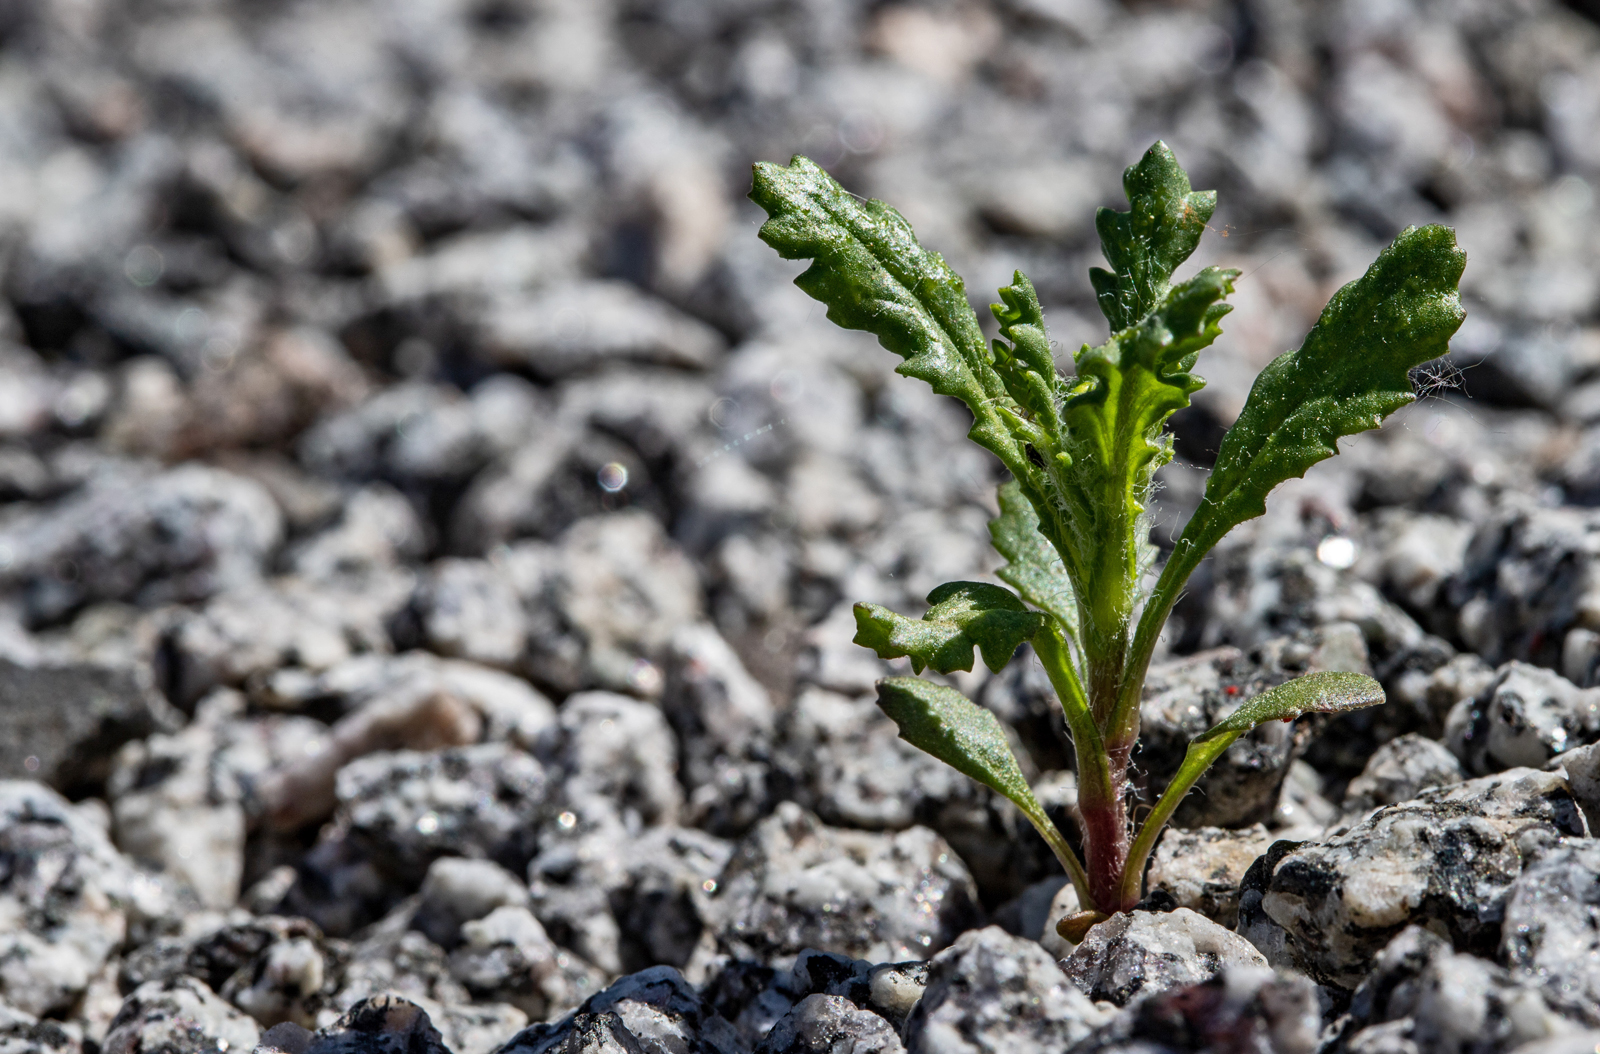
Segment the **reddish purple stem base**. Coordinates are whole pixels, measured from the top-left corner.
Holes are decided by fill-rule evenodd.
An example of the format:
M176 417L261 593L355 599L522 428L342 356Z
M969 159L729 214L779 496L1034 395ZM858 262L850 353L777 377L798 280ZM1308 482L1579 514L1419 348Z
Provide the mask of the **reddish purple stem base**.
M1079 807L1082 818L1087 872L1093 904L1087 906L1108 914L1133 910L1138 900L1137 892L1126 902L1123 897L1124 877L1130 845L1126 805L1127 763L1132 748L1112 749L1109 760L1111 776L1109 794L1103 799L1086 787L1080 789Z

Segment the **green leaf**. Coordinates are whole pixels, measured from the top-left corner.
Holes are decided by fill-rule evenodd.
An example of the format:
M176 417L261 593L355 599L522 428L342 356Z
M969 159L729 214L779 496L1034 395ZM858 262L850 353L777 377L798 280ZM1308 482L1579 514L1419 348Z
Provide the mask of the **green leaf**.
M1078 381L1062 410L1067 432L1063 449L1051 465L1052 514L1059 523L1060 551L1088 619L1080 631L1088 650L1116 652L1130 618L1145 549L1140 545L1145 507L1155 469L1171 457L1171 440L1161 432L1167 417L1184 406L1204 383L1190 372L1200 350L1215 340L1228 307L1219 301L1231 290L1236 272L1209 267L1189 281L1170 289L1149 316L1096 348L1085 348L1077 355Z
M1072 878L1082 897L1088 897L1088 882L1082 864L1043 809L1025 779L996 716L951 688L909 676L878 681L878 706L897 725L902 739L1011 800L1039 831Z
M1249 699L1229 716L1193 739L1191 745L1211 743L1225 736L1229 742L1271 720L1290 720L1308 712L1339 713L1380 704L1386 700L1381 684L1370 677L1356 673L1333 671L1308 674L1267 690Z
M1123 185L1131 207L1127 214L1103 207L1096 212L1096 224L1105 257L1113 270L1091 269L1091 279L1102 310L1114 332L1130 327L1145 317L1164 296L1172 272L1193 253L1216 206L1215 191L1192 192L1189 179L1169 148L1158 140L1138 163L1124 171Z
M1184 529L1140 618L1127 680L1113 715L1118 722L1137 721L1139 684L1167 616L1189 576L1210 549L1237 524L1264 513L1267 495L1285 479L1302 476L1314 464L1337 453L1338 438L1380 426L1385 416L1414 399L1409 370L1448 351L1448 342L1464 317L1456 287L1466 262L1449 227L1406 228L1378 257L1363 276L1338 290L1299 349L1280 355L1258 375L1242 412L1223 440L1201 504Z
M936 392L962 400L975 416L969 437L995 454L1018 476L1027 475L1028 463L1023 445L1015 439L1005 409L1018 409L990 362L990 354L960 279L939 254L921 248L907 220L885 202L854 198L811 160L797 155L787 167L769 163L756 163L751 198L769 214L758 235L786 259L814 260L794 282L806 293L827 305L827 317L840 326L872 332L886 348L906 359L896 372L927 381Z
M1038 513L1015 480L1002 484L998 494L1000 515L988 523L993 548L1008 561L996 574L1015 589L1023 600L1054 617L1069 635L1075 633L1078 615L1073 589L1059 555L1041 533Z
M1170 455L1170 440L1160 432L1170 414L1189 405L1190 396L1205 383L1191 372L1200 351L1220 336L1220 320L1232 309L1221 300L1231 292L1238 271L1208 267L1188 281L1172 289L1146 318L1096 348L1085 347L1077 356L1078 381L1063 411L1070 434L1067 449L1080 480L1105 480L1125 492L1124 500L1142 501L1150 470Z
M1031 639L1043 624L1044 616L1028 610L1016 596L1004 588L983 583L955 582L939 586L926 597L931 606L920 620L909 619L875 604L857 603L854 608L858 628L854 643L874 649L881 658L909 657L916 673L929 666L942 673L972 669L975 645L981 652L986 666L998 673L1024 641Z
M1338 713L1373 706L1386 701L1382 686L1370 677L1348 672L1319 672L1306 675L1267 690L1246 701L1228 717L1192 739L1183 761L1142 827L1130 850L1124 877L1123 897L1137 899L1146 859L1158 835L1180 803L1207 770L1240 736L1271 720L1289 721L1306 712Z
M1011 397L1043 426L1053 454L1061 434L1059 407L1065 393L1062 379L1057 371L1037 295L1029 279L1020 271L1015 271L1012 285L999 289L1003 304L991 304L991 311L999 323L1001 339L993 342L995 368Z
M1264 513L1268 492L1286 479L1302 476L1313 464L1337 453L1337 438L1380 426L1385 416L1415 399L1408 371L1448 351L1448 342L1464 317L1456 288L1466 260L1449 228L1438 225L1404 230L1363 275L1337 292L1300 348L1277 357L1257 378L1241 414L1223 440L1200 509L1187 525L1181 540L1206 551L1236 524Z
M898 726L901 738L1017 803L1026 810L1039 808L995 715L952 688L914 677L894 677L878 682L878 705Z

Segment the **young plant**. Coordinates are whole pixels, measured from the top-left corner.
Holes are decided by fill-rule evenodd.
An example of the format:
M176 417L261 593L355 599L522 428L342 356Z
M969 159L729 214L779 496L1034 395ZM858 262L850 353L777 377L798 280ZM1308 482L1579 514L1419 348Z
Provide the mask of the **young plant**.
M759 235L784 258L814 261L795 281L838 325L867 331L905 360L896 370L964 403L974 418L968 436L1010 470L989 534L1006 565L997 575L1011 587L956 581L933 590L921 619L908 618L872 604L857 604L858 642L885 658L908 657L914 672L971 670L975 647L998 673L1024 641L1031 643L1058 697L1075 747L1083 862L1032 795L995 717L953 689L915 676L880 681L878 701L904 739L1013 801L1044 837L1073 880L1083 912L1061 922L1068 937L1140 901L1145 862L1165 822L1212 762L1236 739L1266 721L1375 705L1385 698L1375 680L1351 673L1312 673L1258 694L1192 742L1178 772L1135 834L1129 818L1129 763L1139 732L1142 685L1161 630L1189 575L1231 527L1261 514L1271 489L1337 452L1337 438L1373 428L1414 397L1408 371L1442 354L1463 317L1456 290L1465 259L1446 226L1408 227L1367 270L1335 294L1300 348L1279 356L1262 371L1220 449L1203 498L1152 586L1146 573L1153 560L1146 509L1155 470L1173 456L1165 422L1205 383L1192 372L1200 352L1217 338L1238 271L1209 267L1173 285L1172 272L1192 254L1215 207L1215 192L1195 192L1170 150L1159 141L1123 176L1131 211L1097 210L1096 226L1110 269L1091 269L1091 282L1112 333L1104 343L1077 351L1075 376L1058 373L1035 290L1020 270L992 308L1001 338L986 343L960 280L939 254L922 249L905 219L882 201L856 199L809 159L755 166L752 198L769 216Z

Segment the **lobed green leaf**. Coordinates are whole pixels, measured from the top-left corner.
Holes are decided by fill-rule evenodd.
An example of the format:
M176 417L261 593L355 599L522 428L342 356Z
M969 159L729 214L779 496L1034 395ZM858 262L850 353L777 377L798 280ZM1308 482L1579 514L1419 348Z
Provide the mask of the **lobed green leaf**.
M910 619L875 604L858 603L853 607L857 623L856 644L873 649L881 658L909 657L916 673L929 666L941 673L973 669L975 646L981 653L986 666L999 673L1023 642L1032 638L1043 624L1044 616L1028 610L1017 596L1002 587L982 583L954 582L939 586L926 597L931 606L921 619Z
M1464 317L1456 288L1466 260L1449 228L1436 226L1406 228L1379 256L1363 276L1338 290L1300 348L1277 357L1257 378L1241 414L1223 440L1201 506L1179 540L1206 551L1235 525L1263 513L1269 492L1286 479L1302 476L1313 464L1337 453L1338 438L1379 426L1387 415L1415 399L1408 371L1448 351L1448 342Z
M1193 253L1216 206L1215 191L1193 192L1187 175L1164 142L1157 141L1137 163L1124 171L1123 183L1131 208L1125 213L1103 207L1096 212L1096 224L1105 257L1113 270L1091 269L1091 278L1100 306L1114 333L1138 323L1164 298L1171 273Z
M1072 585L1059 555L1042 534L1038 513L1015 480L1002 484L998 493L1000 515L989 522L988 528L993 546L1008 563L996 573L1028 603L1054 617L1069 637L1076 632L1078 613Z
M769 214L758 235L785 259L811 259L814 263L794 281L807 294L827 305L827 317L840 326L874 333L885 347L906 359L896 372L927 381L936 392L963 400L975 417L968 436L999 457L1016 476L1026 474L1028 462L1004 411L1013 404L989 360L989 351L960 279L939 254L921 248L908 221L884 202L853 197L811 160L797 155L788 166L756 163L751 198Z
M993 342L995 368L1011 397L1043 427L1046 444L1052 454L1058 449L1061 432L1059 406L1065 395L1062 380L1056 368L1039 301L1030 280L1020 271L1015 271L1011 285L998 290L1003 303L991 305L991 310L1000 326L1000 339Z

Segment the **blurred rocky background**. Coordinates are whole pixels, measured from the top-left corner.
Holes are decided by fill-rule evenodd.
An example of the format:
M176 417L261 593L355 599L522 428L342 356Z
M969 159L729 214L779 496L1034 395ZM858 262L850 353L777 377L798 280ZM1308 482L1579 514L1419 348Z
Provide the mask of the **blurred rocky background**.
M1600 854L1600 526L1600 9L1582 0L928 0L8 0L0 5L0 1051L61 1054L275 1050L804 1052L1593 1050L1600 1021ZM850 642L857 599L916 613L934 585L993 572L986 531L1000 468L964 440L964 409L892 374L896 360L867 337L834 329L755 234L761 213L745 199L751 162L809 154L856 192L890 200L965 277L979 311L1018 267L1038 286L1061 356L1104 335L1085 272L1098 261L1093 208L1122 205L1119 173L1159 137L1221 202L1197 260L1242 268L1238 294L1153 505L1153 541L1170 546L1254 377L1403 226L1445 221L1467 251L1466 318L1449 358L1416 373L1423 400L1284 491L1196 575L1147 691L1140 784L1151 801L1194 734L1249 694L1310 668L1373 671L1391 702L1340 722L1276 725L1235 745L1162 840L1145 909L1066 946L1051 925L1072 904L1056 864L1011 806L901 742L871 700L886 666ZM1076 803L1070 750L1041 673L1024 655L1007 673L957 676L1015 732L1027 774L1066 829Z

